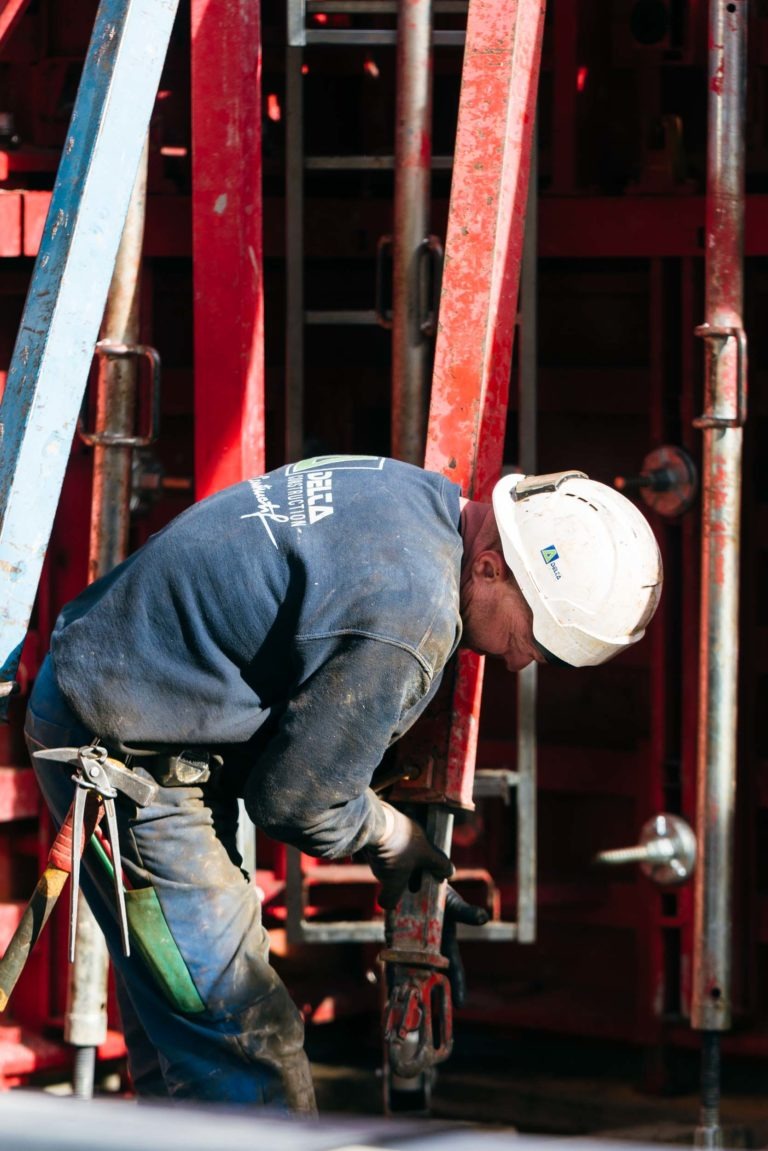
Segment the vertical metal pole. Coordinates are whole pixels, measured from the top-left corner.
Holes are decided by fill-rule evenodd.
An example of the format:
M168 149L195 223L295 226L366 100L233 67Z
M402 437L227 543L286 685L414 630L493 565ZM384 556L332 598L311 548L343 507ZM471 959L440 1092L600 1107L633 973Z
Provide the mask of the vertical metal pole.
M75 963L70 967L63 1038L76 1048L73 1080L74 1094L82 1099L93 1097L96 1048L106 1040L108 959L105 940L81 892L79 900ZM88 574L90 582L107 573L127 556L130 514L132 447L124 445L95 443ZM145 215L148 146L145 142L117 256L101 331L102 341L132 346L139 342L139 289ZM136 402L137 360L102 356L99 362L95 434L128 438L133 434Z
M392 455L410 463L422 463L424 455L428 396L429 341L421 326L425 311L425 245L429 224L432 116L432 60L431 56L432 0L399 0L396 75L397 88L396 109L393 247L392 392Z
M746 342L742 325L743 289L744 164L747 16L747 0L710 0L709 32L705 322L697 331L705 340L705 412L694 424L703 430L702 510L702 566L697 773L697 831L700 861L696 872L694 934L695 938L692 1025L703 1032L702 1118L696 1133L697 1146L719 1146L719 1033L731 1026L732 869L735 790L738 659L738 605L742 430L746 414Z
M517 675L517 873L518 883L517 906L518 942L533 943L536 937L537 804L536 782L537 774L537 708L538 664L532 663ZM525 474L535 474L537 466L537 305L538 275L537 226L538 218L537 153L535 128L532 144L521 274L521 290L522 306L519 337L519 418L518 426L519 466Z
M286 235L286 334L285 357L285 458L289 463L302 458L304 438L304 293L303 254L304 242L303 77L302 72L303 48L291 42L286 51L286 169L285 200ZM296 17L292 14L291 23L297 38L303 41L303 22L300 37ZM297 6L297 0L290 0L289 16Z
M261 48L260 3L255 0L191 0L191 79L195 406L195 494L198 499L264 470L264 400L261 106Z

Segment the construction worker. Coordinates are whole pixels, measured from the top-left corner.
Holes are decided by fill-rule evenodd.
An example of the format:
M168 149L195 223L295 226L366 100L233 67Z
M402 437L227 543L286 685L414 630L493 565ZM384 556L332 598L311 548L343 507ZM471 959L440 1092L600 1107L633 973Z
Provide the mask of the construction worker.
M583 666L602 663L641 638L658 602L662 580L659 550L647 520L625 497L575 471L541 477L505 476L494 489L492 506L462 499L458 486L442 476L379 456L324 456L293 464L226 489L191 507L62 611L29 704L26 734L30 751L99 743L136 773L161 785L146 808L116 799L133 950L125 959L117 935L115 903L103 852L85 851L83 890L105 934L113 961L133 1083L138 1094L271 1105L310 1115L315 1104L300 1015L271 965L257 891L244 875L235 844L238 796L261 831L316 857L335 859L361 854L381 884L379 904L393 909L415 870L447 880L453 867L414 820L380 798L370 786L385 751L413 724L433 697L447 662L460 644L503 661L511 672L537 661ZM72 800L72 778L59 765L37 761L36 775L55 819L61 823Z

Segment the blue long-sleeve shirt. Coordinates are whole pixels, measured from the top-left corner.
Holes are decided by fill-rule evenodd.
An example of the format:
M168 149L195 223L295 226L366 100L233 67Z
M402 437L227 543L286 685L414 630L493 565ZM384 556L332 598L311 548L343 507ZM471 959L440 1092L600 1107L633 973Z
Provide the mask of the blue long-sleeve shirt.
M355 852L381 831L381 807L368 784L386 749L414 723L436 691L443 669L460 640L459 589L461 554L459 488L442 476L380 457L325 456L291 465L229 488L188 509L115 570L91 586L61 612L51 641L58 688L83 723L112 747L150 749L208 747L219 751L253 749L253 762L245 787L245 805L258 827L312 854L333 858Z

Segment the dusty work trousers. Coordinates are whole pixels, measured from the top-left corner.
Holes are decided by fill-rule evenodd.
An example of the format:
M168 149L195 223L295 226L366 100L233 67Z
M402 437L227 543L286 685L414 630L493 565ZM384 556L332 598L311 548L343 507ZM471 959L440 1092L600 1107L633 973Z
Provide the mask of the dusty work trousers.
M106 939L115 974L131 1072L137 1095L261 1105L301 1114L314 1114L315 1104L309 1064L303 1049L303 1020L268 959L268 937L262 926L259 896L242 871L235 843L238 807L236 798L222 796L213 782L193 787L159 787L151 804L139 809L124 796L116 798L132 953L127 959L122 952L109 856L89 844L83 858L82 888ZM82 745L92 740L59 694L48 659L38 677L28 710L25 732L29 750ZM62 823L73 797L73 786L68 769L50 763L34 767L41 790L57 824ZM134 767L137 774L152 779L141 766Z

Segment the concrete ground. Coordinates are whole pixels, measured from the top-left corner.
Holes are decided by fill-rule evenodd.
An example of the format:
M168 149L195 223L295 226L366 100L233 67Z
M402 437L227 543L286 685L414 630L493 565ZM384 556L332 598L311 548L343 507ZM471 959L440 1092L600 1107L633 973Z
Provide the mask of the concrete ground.
M649 1143L692 1143L699 1116L698 1053L693 1052L650 1053L615 1044L519 1034L511 1038L459 1026L452 1057L438 1069L431 1091L431 1116L534 1134L573 1136L593 1135ZM308 1039L321 1114L381 1113L384 1093L378 1038L374 1026L349 1021L310 1028ZM736 1062L723 1059L721 1122L725 1147L768 1148L768 1066L757 1060ZM387 1095L400 1110L408 1111L408 1097L398 1090Z

